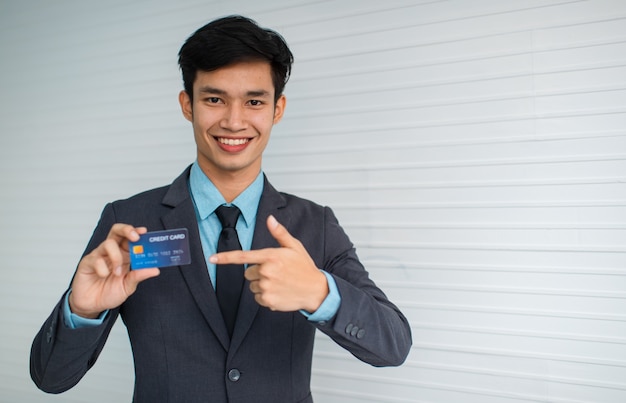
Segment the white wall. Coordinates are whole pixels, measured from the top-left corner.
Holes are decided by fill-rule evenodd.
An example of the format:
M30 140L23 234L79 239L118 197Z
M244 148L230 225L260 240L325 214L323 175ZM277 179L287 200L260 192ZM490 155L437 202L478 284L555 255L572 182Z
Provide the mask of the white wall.
M316 341L313 388L317 402L591 402L626 402L626 1L515 0L383 1L364 0L180 1L0 1L0 274L0 402L96 402L129 401L132 395L132 361L123 325L118 323L98 363L76 388L58 397L38 392L28 377L28 356L31 340L68 283L78 259L105 203L171 181L195 157L191 129L179 113L176 96L181 87L175 56L186 36L210 19L233 12L244 13L283 33L297 57L292 79L287 87L288 109L266 153L265 170L278 187L333 207L372 275L411 319L415 345L405 366L378 370L356 361L321 334Z

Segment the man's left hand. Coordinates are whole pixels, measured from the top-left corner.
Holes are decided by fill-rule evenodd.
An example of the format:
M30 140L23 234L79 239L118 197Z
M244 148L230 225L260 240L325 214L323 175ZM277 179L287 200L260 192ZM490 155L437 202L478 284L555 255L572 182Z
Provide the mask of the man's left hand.
M329 292L326 276L319 270L300 241L292 236L283 225L270 215L267 220L267 226L270 233L278 242L281 247L247 251L232 251L219 253L211 256L210 262L217 264L250 264L245 273L245 277L250 283L250 290L254 293L256 302L275 311L289 311L304 310L313 314L319 307L327 296Z

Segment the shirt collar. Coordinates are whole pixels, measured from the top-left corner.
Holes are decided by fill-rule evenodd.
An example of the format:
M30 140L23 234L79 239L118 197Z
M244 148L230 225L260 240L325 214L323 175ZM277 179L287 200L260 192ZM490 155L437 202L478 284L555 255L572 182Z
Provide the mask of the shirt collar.
M189 184L193 200L200 220L203 220L212 214L217 207L224 204L237 206L241 212L247 228L254 222L258 206L263 189L263 174L261 171L256 179L230 204L226 202L224 198L212 182L204 173L199 166L196 160L191 168Z

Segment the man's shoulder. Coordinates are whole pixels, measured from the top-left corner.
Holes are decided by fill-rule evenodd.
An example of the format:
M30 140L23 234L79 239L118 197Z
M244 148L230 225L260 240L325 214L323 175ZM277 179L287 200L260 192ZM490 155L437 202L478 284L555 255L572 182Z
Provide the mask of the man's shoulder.
M146 190L124 199L115 200L112 204L116 207L137 207L141 208L145 206L166 204L175 205L189 197L187 178L188 178L189 168L188 168L170 184Z
M279 194L283 197L287 204L287 205L300 206L304 208L308 208L319 209L325 207L316 202L299 196L291 193L280 191Z
M284 201L284 207L289 211L291 216L306 220L312 217L317 217L322 218L330 208L315 201L290 193L281 191L279 193Z
M114 210L143 209L161 204L171 185L167 185L156 188L146 190L128 197L116 200L110 203Z
M124 204L131 204L139 202L154 201L160 202L164 197L167 192L171 186L171 184L162 186L142 191L129 197L122 199L117 200L112 203L117 205Z
M289 192L276 189L266 176L265 188L263 192L263 195L267 202L281 207L285 207L291 210L307 210L311 211L322 212L326 207L314 201L302 197Z

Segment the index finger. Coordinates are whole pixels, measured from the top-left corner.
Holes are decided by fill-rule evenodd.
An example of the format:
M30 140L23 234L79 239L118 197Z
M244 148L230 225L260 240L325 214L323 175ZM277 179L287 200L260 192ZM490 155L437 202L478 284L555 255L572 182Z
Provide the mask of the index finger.
M140 235L148 231L145 227L135 227L131 225L121 223L117 223L112 226L110 231L106 239L112 239L119 244L124 240L128 240L132 242L139 240Z
M209 262L216 264L261 264L269 260L270 256L267 249L262 249L260 250L252 250L248 251L236 250L225 252L216 253L209 258Z

